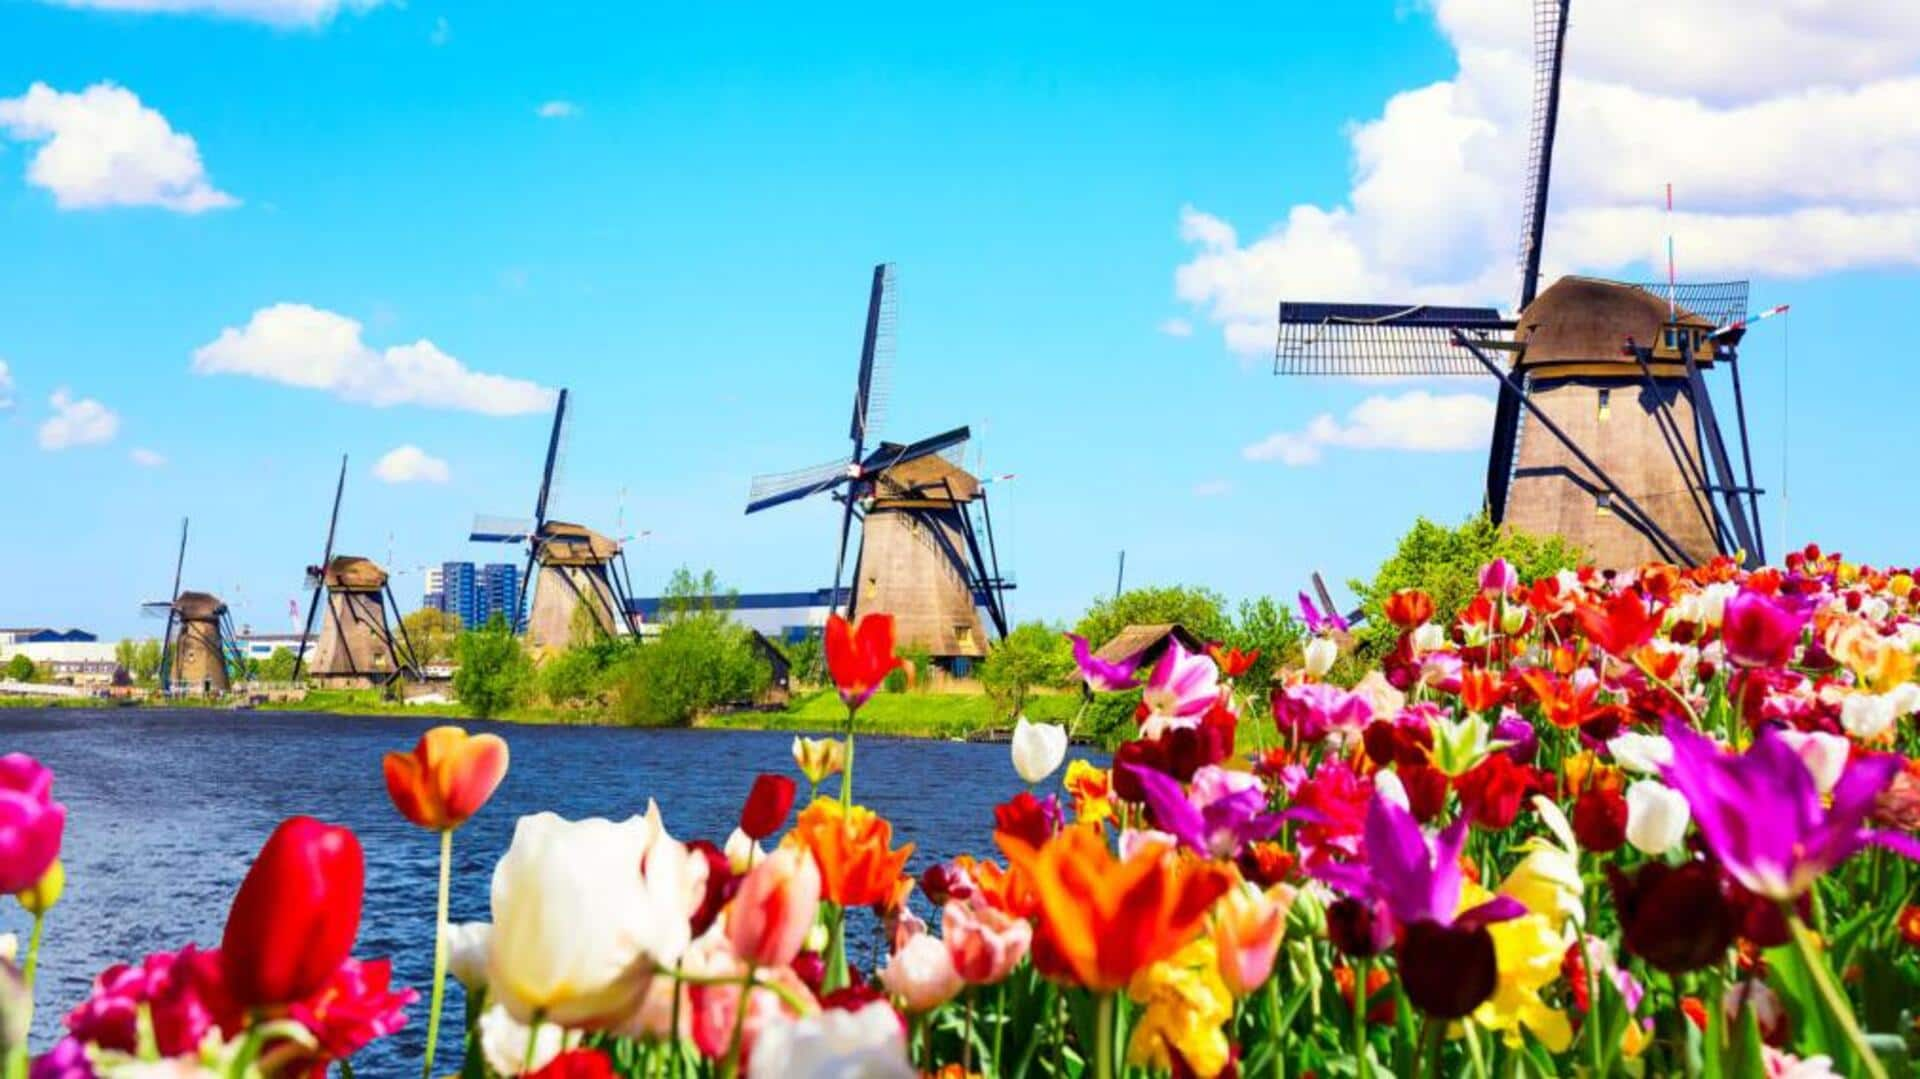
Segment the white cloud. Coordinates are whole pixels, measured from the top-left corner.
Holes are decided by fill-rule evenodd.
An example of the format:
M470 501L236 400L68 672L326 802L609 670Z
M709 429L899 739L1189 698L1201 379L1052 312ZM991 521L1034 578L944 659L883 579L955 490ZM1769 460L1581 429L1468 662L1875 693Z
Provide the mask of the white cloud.
M1452 452L1484 449L1489 438L1494 412L1493 400L1473 394L1431 394L1425 391L1414 391L1395 397L1371 396L1349 411L1343 423L1327 412L1318 415L1299 431L1275 433L1243 449L1242 456L1252 461L1278 461L1291 467L1318 463L1326 447L1366 450L1395 450L1419 452Z
M545 101L536 110L539 117L545 119L565 119L577 116L581 110L575 102L559 99Z
M1230 481L1223 479L1212 479L1195 484L1191 491L1195 498L1213 498L1226 496L1232 492L1232 485Z
M1631 277L1664 274L1664 184L1674 183L1678 212L1672 218L1681 277L1699 279L1756 274L1787 278L1862 267L1920 265L1920 97L1920 7L1905 0L1705 0L1680 6L1659 0L1620 0L1573 9L1544 255L1543 276L1576 270ZM1175 293L1220 326L1230 348L1250 356L1273 349L1275 305L1282 298L1512 304L1517 294L1516 260L1532 95L1530 5L1494 0L1433 0L1431 8L1459 63L1454 78L1395 94L1376 117L1349 129L1355 181L1338 205L1294 204L1261 236L1243 238L1233 224L1189 205L1180 212L1180 234L1195 250L1175 274Z
M374 475L382 481L393 484L419 482L445 484L450 478L449 466L445 460L434 457L413 444L404 444L390 451L378 460L373 469Z
M0 360L0 409L9 409L13 403L12 395L15 383L8 363L4 360Z
M77 93L61 92L36 81L23 96L0 99L0 130L17 140L46 142L32 156L26 173L29 183L50 191L61 209L96 209L114 206L156 206L177 212L194 213L237 205L236 198L211 186L193 137L175 131L161 113L143 105L133 92L108 82L97 83Z
M258 22L280 27L317 27L328 22L342 10L361 12L379 6L382 0L44 0L60 6L141 14L202 14Z
M1183 338L1190 337L1193 331L1193 327L1190 321L1184 318L1172 317L1162 321L1158 326L1158 330L1161 334L1172 337Z
M136 447L129 452L129 459L135 464L144 468L157 468L163 466L167 463L167 458L163 455L154 450L142 447Z
M38 430L38 444L43 450L58 451L72 447L99 444L111 441L118 431L119 415L93 398L74 399L66 388L60 388L51 395L49 402L54 414L41 424Z
M218 338L193 352L192 369L199 374L237 374L330 393L343 400L383 407L403 404L502 415L543 411L552 405L553 392L531 381L473 371L426 339L376 350L363 340L361 322L304 304L282 303L256 310L244 327L223 329Z

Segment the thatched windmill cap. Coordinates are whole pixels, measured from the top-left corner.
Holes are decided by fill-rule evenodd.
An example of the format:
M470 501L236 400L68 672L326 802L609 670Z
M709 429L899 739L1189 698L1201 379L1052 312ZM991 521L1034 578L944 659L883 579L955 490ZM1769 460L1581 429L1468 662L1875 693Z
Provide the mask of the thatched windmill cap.
M610 562L620 553L621 545L617 541L579 524L549 520L542 528L539 535L539 561L544 565L598 565Z
M377 592L384 588L389 577L386 571L372 560L358 556L343 555L334 557L325 569L324 581L327 588L334 591Z
M220 598L208 593L193 591L182 591L174 602L174 608L181 618L191 620L216 620L227 612L227 606Z
M1565 276L1546 289L1520 315L1514 337L1526 345L1522 363L1580 361L1634 365L1633 359L1622 354L1623 343L1629 336L1643 346L1658 343L1669 321L1668 300L1636 285L1589 277ZM1708 332L1716 328L1711 321L1683 307L1676 309L1676 321L1683 326ZM1712 361L1711 348L1694 357L1703 366Z
M970 502L978 497L980 484L972 474L938 454L931 454L882 470L876 489L876 497L883 501L907 494L915 501L948 502ZM883 443L877 452L884 452L891 444Z

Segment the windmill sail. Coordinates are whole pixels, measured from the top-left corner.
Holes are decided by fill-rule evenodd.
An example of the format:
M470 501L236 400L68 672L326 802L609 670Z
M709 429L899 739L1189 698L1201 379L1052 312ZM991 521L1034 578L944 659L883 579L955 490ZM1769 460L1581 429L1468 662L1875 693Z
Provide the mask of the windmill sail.
M883 429L886 411L890 398L897 315L895 292L895 268L891 263L874 266L849 437L855 445L854 455L858 457L868 440Z
M1309 302L1281 302L1274 373L1284 375L1351 376L1485 376L1482 365L1451 343L1455 330L1471 332L1483 338L1503 340L1514 324L1491 308L1420 305L1394 305Z

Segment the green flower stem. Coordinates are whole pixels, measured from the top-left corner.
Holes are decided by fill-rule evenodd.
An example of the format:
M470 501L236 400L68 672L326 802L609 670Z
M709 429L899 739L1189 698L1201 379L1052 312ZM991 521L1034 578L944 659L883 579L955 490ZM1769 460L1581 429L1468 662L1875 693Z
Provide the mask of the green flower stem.
M1271 1079L1285 1079L1286 1068L1284 1027L1279 992L1279 977L1275 975L1269 978L1264 988L1263 994L1270 1037L1273 1043L1274 1053L1270 1071Z
M536 1011L528 1028L528 1036L524 1054L522 1070L523 1074L534 1070L533 1066L536 1055L537 1035L544 1018L542 1012Z
M1094 1076L1098 1079L1114 1079L1114 1049L1115 1001L1113 992L1099 995L1096 1006L1096 1027L1094 1051Z
M739 1071L739 1063L743 1039L746 1015L750 1005L750 995L754 987L754 979L758 969L749 963L745 978L740 982L741 994L736 1010L723 1075L730 1077L737 1076Z
M855 751L854 726L856 711L855 707L849 706L844 737L845 751L845 758L841 774L839 801L843 810L850 809L852 805L852 783Z
M44 931L45 911L34 914L24 961L21 971L23 985L30 993L33 988Z
M845 944L845 911L840 905L828 902L829 921L829 938L826 956L826 967L823 977L823 989L828 993L847 985L850 980Z
M1462 1023L1462 1039L1466 1045L1473 1074L1479 1079L1487 1079L1488 1073L1475 1026L1471 1022Z
M1796 953L1811 975L1822 1004L1830 1017L1838 1024L1858 1059L1861 1073L1873 1079L1887 1079L1886 1070L1867 1040L1825 960L1816 951L1811 931L1800 919L1792 902L1782 904Z
M1007 1074L1001 1058L1003 1040L1002 1035L1007 1017L1007 983L1004 979L996 988L996 1008L993 1021L992 1058L992 1066L996 1075Z
M453 830L449 828L441 831L437 904L436 911L433 977L422 1075L424 1079L431 1079L443 1005L448 962L449 899Z
M1371 1058L1367 1050L1366 1025L1366 1015L1368 1004L1367 984L1371 960L1367 958L1358 958L1355 964L1355 985L1352 1012L1352 1042L1356 1065L1356 1073L1360 1079L1369 1079L1371 1072Z

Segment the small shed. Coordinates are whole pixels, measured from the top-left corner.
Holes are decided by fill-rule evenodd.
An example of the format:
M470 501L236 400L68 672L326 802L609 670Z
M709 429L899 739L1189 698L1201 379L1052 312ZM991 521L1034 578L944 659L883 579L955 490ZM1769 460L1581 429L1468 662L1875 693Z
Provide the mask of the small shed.
M768 666L770 673L770 680L760 703L766 704L785 705L790 695L791 661L774 643L759 631L749 629L749 644Z
M1179 623L1129 625L1095 651L1097 658L1114 663L1132 662L1140 669L1150 668L1167 650L1171 641L1178 641L1188 652L1199 653L1205 652L1206 644Z

